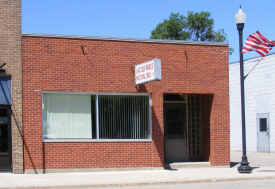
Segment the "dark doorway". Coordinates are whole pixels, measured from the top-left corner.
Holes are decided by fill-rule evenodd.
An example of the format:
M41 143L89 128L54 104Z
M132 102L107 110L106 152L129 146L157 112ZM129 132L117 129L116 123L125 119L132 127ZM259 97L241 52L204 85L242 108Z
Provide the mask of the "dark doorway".
M11 171L12 162L11 159L12 150L11 149L11 125L10 106L2 105L0 105L0 171Z
M187 147L187 143L186 110L186 103L164 103L164 126L165 132L164 130L165 142L165 162L181 162L188 161Z

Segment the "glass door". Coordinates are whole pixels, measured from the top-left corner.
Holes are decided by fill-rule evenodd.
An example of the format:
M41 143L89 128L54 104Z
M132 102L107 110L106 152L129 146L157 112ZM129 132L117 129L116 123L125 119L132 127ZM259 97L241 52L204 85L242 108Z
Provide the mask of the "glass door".
M165 162L183 162L188 161L187 150L187 134L186 129L187 131L186 122L186 104L184 103L165 103L164 106L164 131L165 139L164 137L165 143Z
M10 114L10 110L9 106L0 106L0 171L11 171L11 133Z

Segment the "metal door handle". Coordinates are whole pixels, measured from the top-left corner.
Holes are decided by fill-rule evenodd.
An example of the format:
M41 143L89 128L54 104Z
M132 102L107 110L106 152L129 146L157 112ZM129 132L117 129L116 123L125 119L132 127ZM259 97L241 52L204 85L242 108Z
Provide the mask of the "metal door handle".
M266 136L269 136L269 133L268 130Z

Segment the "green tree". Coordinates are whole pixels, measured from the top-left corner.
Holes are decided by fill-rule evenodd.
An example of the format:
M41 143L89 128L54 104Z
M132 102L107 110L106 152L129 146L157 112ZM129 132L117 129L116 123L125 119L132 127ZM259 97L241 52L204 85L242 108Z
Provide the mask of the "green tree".
M199 12L201 13L195 12L195 13L188 11L187 17L183 16L178 13L171 13L168 20L166 19L162 22L157 25L155 29L151 31L150 39L158 39L181 40L204 41L215 42L228 42L226 34L223 28L217 31L213 31L214 21L211 17L210 19L211 14L208 12ZM230 54L232 54L234 50L230 48L229 49Z
M189 34L189 33L183 30L184 27L185 29L185 20L184 16L180 15L179 16L179 13L174 14L173 11L169 17L169 20L165 19L163 22L158 24L154 30L152 30L150 38L153 39L161 39L180 40L186 40Z

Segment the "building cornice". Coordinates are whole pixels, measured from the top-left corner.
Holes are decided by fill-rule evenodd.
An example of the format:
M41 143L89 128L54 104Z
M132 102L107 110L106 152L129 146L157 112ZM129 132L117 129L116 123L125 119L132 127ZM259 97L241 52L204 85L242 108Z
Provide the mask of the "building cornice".
M149 39L129 38L109 37L88 36L66 35L48 34L38 34L24 33L23 32L22 37L35 37L52 38L56 38L75 39L93 40L112 41L130 42L134 42L153 43L157 43L172 44L191 45L213 46L219 46L228 47L229 45L229 43L216 42L210 42L194 41L174 40L154 39Z

